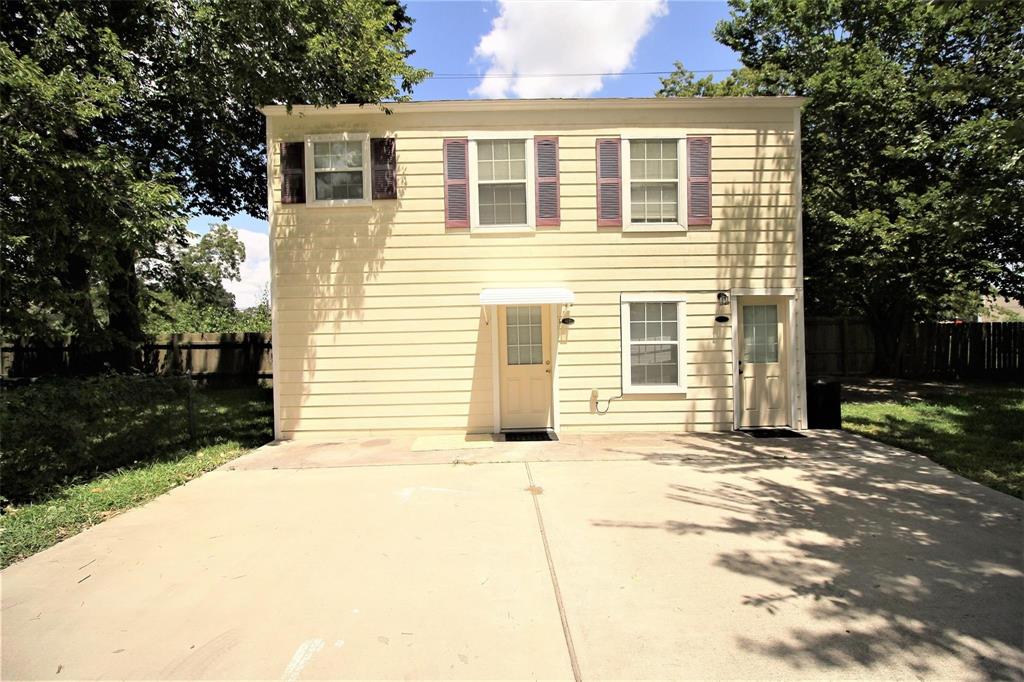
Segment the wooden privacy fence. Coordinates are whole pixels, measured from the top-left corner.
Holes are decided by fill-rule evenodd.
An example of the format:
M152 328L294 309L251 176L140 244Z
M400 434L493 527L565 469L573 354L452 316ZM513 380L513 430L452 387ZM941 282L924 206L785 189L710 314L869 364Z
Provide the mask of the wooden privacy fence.
M929 378L1001 380L1024 380L1024 322L975 322L961 323L923 322L915 324L905 342L900 362L900 376L910 378ZM856 319L810 317L806 321L805 330L807 351L806 358L808 376L855 376L871 374L875 369L875 344L871 329L865 321Z
M262 333L196 333L153 336L143 345L140 370L148 374L169 375L189 372L201 382L215 384L249 384L272 378L271 335ZM76 374L94 372L102 369L105 358L102 353L80 353L71 345L54 346L3 346L2 351L2 376L6 378L31 377L59 374Z
M863 320L845 318L807 317L805 323L806 369L808 376L863 376L871 373L875 364L875 348L873 336L869 325Z
M928 322L915 325L911 338L907 342L902 358L902 371L905 376L920 377L926 376L963 378L1024 380L1024 322L1010 322L934 323Z
M916 324L905 344L901 367L901 376L1000 380L1024 380L1024 322L950 324L929 322ZM152 338L143 347L140 370L153 374L177 374L188 372L205 383L244 384L272 379L271 335L262 333L207 333L164 335ZM865 321L856 319L812 317L805 320L807 376L861 376L873 373L876 367L874 335ZM79 354L70 346L4 346L0 358L3 377L32 377L56 374L77 374L103 370L103 354Z

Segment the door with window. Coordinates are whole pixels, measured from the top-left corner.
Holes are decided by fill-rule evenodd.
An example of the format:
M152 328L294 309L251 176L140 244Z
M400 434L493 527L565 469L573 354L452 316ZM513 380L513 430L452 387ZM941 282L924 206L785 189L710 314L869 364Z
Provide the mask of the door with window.
M502 430L519 429L545 429L551 427L552 405L550 321L547 306L541 305L509 305L499 309L500 389L501 424Z
M786 343L786 321L787 300L782 298L756 297L744 297L739 304L739 331L740 356L738 369L741 388L740 427L761 427L784 426L789 425L789 394Z

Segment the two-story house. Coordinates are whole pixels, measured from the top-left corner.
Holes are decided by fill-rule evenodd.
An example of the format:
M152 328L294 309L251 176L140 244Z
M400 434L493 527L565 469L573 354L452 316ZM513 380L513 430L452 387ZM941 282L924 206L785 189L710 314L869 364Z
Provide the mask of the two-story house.
M581 431L724 430L740 427L806 426L800 204L800 99L754 98L449 101L392 104L387 107L266 107L272 283L275 428L277 438L333 439L370 432L404 430L479 433L525 430Z

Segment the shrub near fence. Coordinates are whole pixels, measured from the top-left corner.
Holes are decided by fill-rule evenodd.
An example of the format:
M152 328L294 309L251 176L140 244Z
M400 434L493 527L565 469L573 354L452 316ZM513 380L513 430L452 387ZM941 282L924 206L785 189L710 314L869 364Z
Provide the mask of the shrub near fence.
M0 428L3 450L0 459L0 496L8 502L24 502L43 496L66 480L101 473L174 451L190 440L190 380L186 377L161 377L105 375L89 378L46 378L18 388L4 388L0 394Z

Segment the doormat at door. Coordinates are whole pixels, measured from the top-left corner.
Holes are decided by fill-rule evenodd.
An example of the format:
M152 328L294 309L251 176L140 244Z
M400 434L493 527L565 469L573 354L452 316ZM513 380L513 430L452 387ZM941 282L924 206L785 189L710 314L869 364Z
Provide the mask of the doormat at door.
M506 442L539 441L557 441L558 439L554 433L547 431L516 431L514 432L507 432L503 434Z
M786 428L760 428L756 429L742 429L741 432L755 438L801 438L805 437L803 434Z

